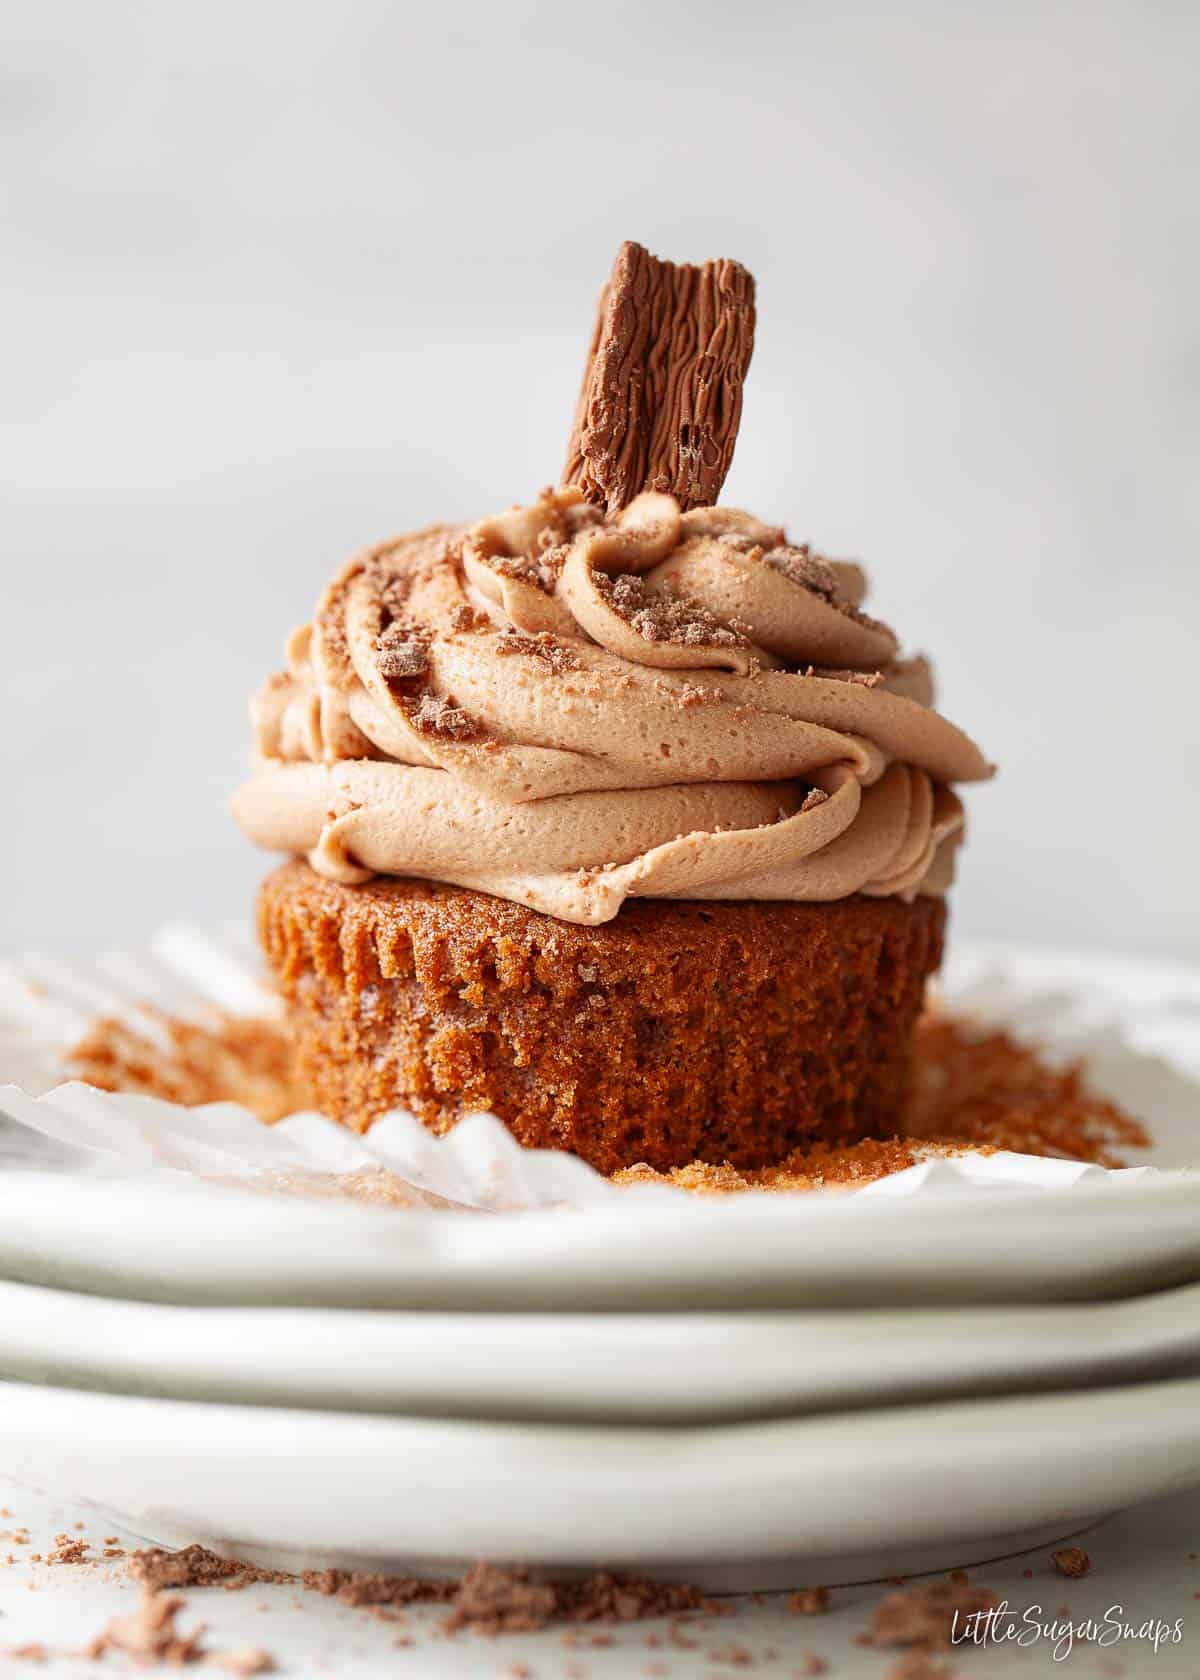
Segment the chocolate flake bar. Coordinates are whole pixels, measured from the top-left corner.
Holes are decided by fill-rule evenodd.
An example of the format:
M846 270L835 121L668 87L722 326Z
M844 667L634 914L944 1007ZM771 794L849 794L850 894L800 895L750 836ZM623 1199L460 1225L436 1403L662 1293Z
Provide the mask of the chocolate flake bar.
M670 493L684 509L715 503L731 462L742 410L742 390L753 347L755 312L753 277L738 263L722 258L698 266L660 261L635 242L623 244L601 299L569 447L564 482L578 484L587 499L613 513L646 489Z

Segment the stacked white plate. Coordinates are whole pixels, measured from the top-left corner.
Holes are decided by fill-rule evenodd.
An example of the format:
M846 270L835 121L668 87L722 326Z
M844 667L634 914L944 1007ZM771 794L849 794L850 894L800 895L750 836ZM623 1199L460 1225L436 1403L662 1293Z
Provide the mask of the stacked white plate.
M932 1161L852 1194L695 1198L664 1188L615 1189L570 1158L519 1152L495 1120L476 1116L438 1143L406 1116L389 1117L361 1141L310 1115L267 1129L230 1104L195 1110L52 1083L60 1047L98 1010L255 1003L252 972L229 944L175 929L150 957L82 967L15 964L0 984L0 1210L0 1425L9 1472L32 1485L92 1502L161 1544L197 1540L289 1568L315 1561L439 1571L480 1556L555 1567L618 1566L730 1588L811 1584L957 1565L1056 1538L1121 1505L1200 1481L1200 1056L1200 973L1168 965L988 951L959 955L949 978L951 1001L1068 1054L1087 1053L1094 1080L1146 1119L1157 1141L1140 1165L1118 1172L1010 1155ZM338 1192L390 1174L404 1181L416 1206L379 1205Z

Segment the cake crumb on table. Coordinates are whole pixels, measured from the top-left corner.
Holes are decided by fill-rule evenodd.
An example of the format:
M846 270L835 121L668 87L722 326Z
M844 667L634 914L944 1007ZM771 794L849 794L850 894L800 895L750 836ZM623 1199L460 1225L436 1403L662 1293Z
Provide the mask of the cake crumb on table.
M751 1667L755 1659L752 1650L743 1644L731 1643L724 1646L711 1648L705 1655L708 1661L725 1666L743 1668Z
M908 1654L887 1670L882 1680L957 1680L962 1671L942 1661L933 1659L925 1652L917 1651Z
M143 1585L140 1604L135 1611L112 1618L102 1633L92 1640L84 1652L89 1658L98 1659L110 1651L123 1653L139 1661L177 1666L200 1659L202 1654L200 1642L204 1629L202 1624L186 1635L177 1628L176 1619L185 1605L185 1599L161 1593L148 1585Z
M1053 1561L1059 1574L1072 1579L1082 1578L1091 1572L1092 1560L1087 1550L1077 1547L1069 1547L1053 1552Z
M554 1588L532 1582L524 1571L507 1571L485 1563L474 1565L462 1579L451 1603L451 1614L442 1625L447 1633L454 1633L468 1627L481 1634L492 1636L502 1633L540 1631L553 1616L558 1601Z
M276 1670L274 1656L261 1647L207 1648L202 1642L206 1629L202 1623L185 1633L177 1626L177 1618L187 1605L182 1597L170 1594L142 1581L137 1609L112 1617L104 1629L82 1651L73 1654L98 1663L111 1651L126 1656L139 1666L164 1664L173 1667L198 1664L221 1668L242 1679ZM40 1662L55 1654L38 1645L7 1654L31 1656Z
M199 1544L194 1544L176 1551L155 1547L140 1549L130 1553L126 1567L130 1576L150 1589L205 1587L219 1585L229 1590L239 1590L251 1584L291 1581L292 1577L284 1572L264 1570L241 1560L229 1559Z
M869 1631L860 1637L860 1644L881 1647L915 1647L925 1650L948 1649L956 1636L961 1638L969 1621L996 1609L1001 1601L992 1590L949 1579L920 1584L888 1594L876 1605Z

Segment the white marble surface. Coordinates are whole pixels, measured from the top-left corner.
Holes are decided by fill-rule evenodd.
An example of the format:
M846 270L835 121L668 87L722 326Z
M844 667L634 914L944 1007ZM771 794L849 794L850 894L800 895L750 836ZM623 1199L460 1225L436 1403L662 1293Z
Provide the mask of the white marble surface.
M272 1652L281 1672L291 1676L458 1680L469 1676L513 1680L631 1680L658 1674L665 1680L718 1680L740 1674L783 1680L801 1673L809 1650L828 1661L828 1680L886 1680L900 1653L864 1649L853 1642L869 1623L871 1610L885 1587L863 1586L834 1590L828 1615L806 1618L787 1613L782 1597L729 1600L734 1614L687 1629L698 1648L684 1651L666 1641L666 1622L644 1622L616 1628L611 1647L565 1646L562 1627L490 1642L466 1633L449 1640L438 1632L444 1613L436 1608L411 1609L402 1625L286 1585L189 1592L180 1627L203 1621L211 1649L258 1645ZM971 1570L971 1579L998 1592L1018 1616L1040 1604L1047 1620L1099 1620L1109 1613L1129 1624L1182 1621L1182 1641L1154 1651L1145 1640L1104 1649L1080 1643L1058 1660L1048 1643L959 1652L952 1663L956 1680L1036 1680L1054 1675L1084 1680L1193 1680L1200 1670L1200 1489L1118 1514L1079 1538L1093 1557L1093 1573L1079 1582L1058 1576L1047 1549ZM108 1657L104 1670L73 1655L115 1615L134 1606L135 1593L119 1560L78 1568L31 1563L28 1554L46 1550L61 1530L98 1542L116 1530L87 1509L60 1506L0 1478L0 1534L26 1527L29 1544L0 1540L0 1655L32 1642L46 1645L52 1657L44 1666L13 1661L8 1670L56 1680L93 1680L104 1671L122 1672L122 1659Z
M728 251L759 275L761 329L728 499L788 521L796 535L869 562L880 612L938 658L946 707L1004 767L999 783L975 792L956 920L973 934L1194 954L1200 944L1200 791L1193 645L1200 595L1195 437L1200 401L1197 325L1200 11L1180 0L1073 0L1049 8L860 0L837 6L608 0L601 12L521 0L420 6L400 0L212 0L200 7L48 0L0 14L0 267L5 292L0 390L0 783L16 817L0 826L0 875L23 886L0 901L0 947L81 951L142 936L166 917L245 914L264 862L235 835L225 804L246 756L245 701L344 554L396 528L505 506L557 474L596 293L621 237L688 259Z

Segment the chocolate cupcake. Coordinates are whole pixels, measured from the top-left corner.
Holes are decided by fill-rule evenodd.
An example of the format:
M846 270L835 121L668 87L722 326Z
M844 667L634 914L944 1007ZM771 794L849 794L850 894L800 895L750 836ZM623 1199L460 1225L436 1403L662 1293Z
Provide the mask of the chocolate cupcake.
M927 663L901 659L893 631L862 612L863 572L789 542L781 528L714 503L732 447L753 321L749 276L730 263L678 269L627 246L604 298L562 488L469 527L434 527L373 549L344 568L256 702L257 766L234 802L239 823L258 844L301 857L268 878L259 903L263 946L288 1008L302 1070L325 1111L359 1130L392 1106L408 1107L438 1132L477 1108L495 1111L524 1145L569 1148L606 1172L641 1161L665 1169L697 1158L760 1167L809 1140L843 1142L894 1128L926 976L937 968L962 809L951 785L991 774L976 746L934 710Z

